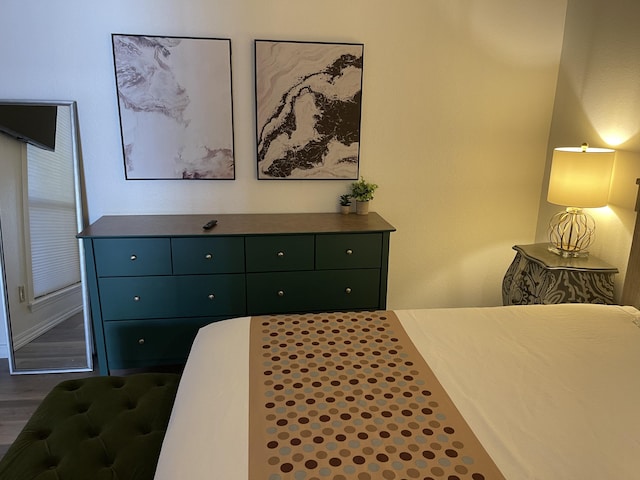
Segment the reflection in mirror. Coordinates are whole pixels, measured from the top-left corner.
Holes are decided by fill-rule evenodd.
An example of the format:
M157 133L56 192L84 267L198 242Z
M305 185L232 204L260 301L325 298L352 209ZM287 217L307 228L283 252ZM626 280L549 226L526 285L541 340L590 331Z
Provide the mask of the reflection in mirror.
M76 103L70 101L52 102L4 101L0 103L0 211L0 283L3 293L0 303L0 321L4 318L9 350L9 365L11 373L31 373L85 371L92 369L90 331L82 254L76 235L84 225L81 205Z

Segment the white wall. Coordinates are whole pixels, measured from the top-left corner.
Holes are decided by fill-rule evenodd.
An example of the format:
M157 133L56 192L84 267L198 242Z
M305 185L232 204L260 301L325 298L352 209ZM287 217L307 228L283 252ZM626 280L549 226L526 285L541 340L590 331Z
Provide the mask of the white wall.
M590 251L595 255L617 267L621 271L616 280L615 298L619 301L625 276L635 218L634 208L638 190L636 180L640 175L640 33L636 23L640 15L640 3L629 0L569 0L562 58L549 141L536 238L540 241L546 241L546 232L549 218L563 207L545 202L553 147L578 146L586 140L592 147L607 147L617 149L609 206L601 209L588 209L596 220L596 240Z
M428 0L325 0L321 2L294 0L112 0L108 2L26 0L3 3L0 24L1 95L10 98L77 100L89 215L91 222L106 214L337 211L337 196L347 190L349 182L256 181L252 41L256 39L361 42L365 44L361 162L361 174L380 185L372 207L399 229L392 236L388 303L390 308L480 305L500 304L501 279L514 254L510 247L517 243L531 243L534 239L560 52L566 2L555 0ZM236 181L124 181L111 46L111 33L146 34L232 38Z

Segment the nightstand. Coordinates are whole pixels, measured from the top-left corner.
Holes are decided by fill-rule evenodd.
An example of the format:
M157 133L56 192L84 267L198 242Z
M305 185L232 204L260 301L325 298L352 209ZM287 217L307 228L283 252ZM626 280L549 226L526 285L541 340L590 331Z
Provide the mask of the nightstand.
M618 269L593 256L573 258L565 258L548 251L546 243L526 245L515 245L516 256L507 271L503 280L502 288L503 304L508 305L576 303L590 303L613 304L614 276L618 273Z

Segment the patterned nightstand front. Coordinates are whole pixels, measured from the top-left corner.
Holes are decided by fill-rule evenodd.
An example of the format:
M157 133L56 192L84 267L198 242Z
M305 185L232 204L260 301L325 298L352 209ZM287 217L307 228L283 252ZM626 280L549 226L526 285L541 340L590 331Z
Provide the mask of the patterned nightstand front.
M593 256L577 258L564 258L548 251L547 244L534 244L530 245L517 245L512 248L518 253L505 274L502 287L503 305L578 303L591 303L612 304L614 295L614 277L618 269Z

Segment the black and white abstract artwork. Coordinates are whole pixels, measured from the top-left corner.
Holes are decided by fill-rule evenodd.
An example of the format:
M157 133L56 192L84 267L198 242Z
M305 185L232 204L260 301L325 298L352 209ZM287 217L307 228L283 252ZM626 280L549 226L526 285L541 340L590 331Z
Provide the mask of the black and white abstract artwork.
M230 39L192 38L112 34L114 62L126 179L235 179L231 67L231 44Z
M257 157L258 179L358 179L364 44L319 43L255 40L255 49Z

